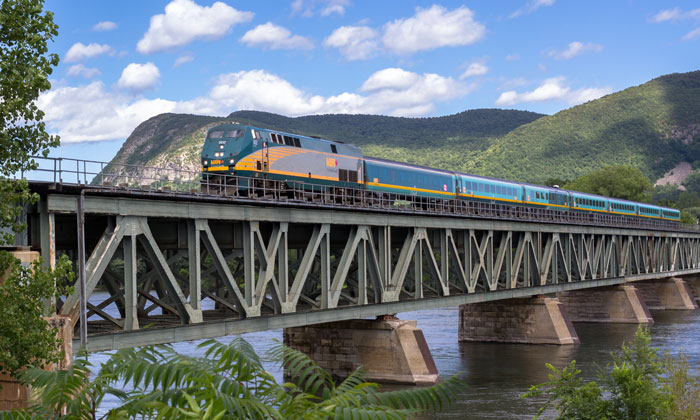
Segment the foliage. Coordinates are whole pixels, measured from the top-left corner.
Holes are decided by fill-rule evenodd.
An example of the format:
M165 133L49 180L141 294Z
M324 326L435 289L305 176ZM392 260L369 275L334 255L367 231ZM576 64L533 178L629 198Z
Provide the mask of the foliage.
M682 185L685 186L687 191L693 192L697 194L700 193L700 172L692 172L686 176L686 177L683 181Z
M8 373L12 375L26 366L40 366L60 360L63 355L58 349L56 340L57 329L51 328L47 322L41 318L44 307L44 300L55 296L57 292L64 294L71 291L61 285L72 284L73 274L70 260L64 255L58 260L56 269L52 271L42 266L41 260L28 267L23 267L18 260L3 250L0 254L0 272L9 274L4 282L0 281L0 343L0 373Z
M639 169L631 166L610 166L587 174L577 178L564 186L565 189L630 200L640 202L644 202L649 199L652 188L651 182L643 174Z
M0 176L8 177L19 171L24 170L31 165L29 156L40 152L47 153L49 147L58 146L58 138L48 134L42 121L44 114L35 103L40 93L51 88L48 77L52 72L52 67L57 65L59 60L58 55L48 53L47 43L57 35L57 26L53 21L53 14L49 12L43 13L43 0L4 0L0 5L0 99L0 159L3 163L0 167Z
M53 21L53 13L43 11L43 0L3 0L0 4L0 233L0 245L13 244L15 234L25 228L19 216L25 206L37 202L38 196L29 192L27 181L10 179L18 173L36 168L36 163L29 157L38 154L47 155L49 148L59 145L59 137L47 134L43 120L44 114L35 104L41 92L50 89L49 76L59 60L58 55L48 53L48 44L57 34L57 26ZM0 371L14 373L28 365L40 365L57 360L58 356L56 331L49 328L47 322L41 319L44 299L55 296L57 281L71 278L70 263L65 260L60 260L57 271L52 273L37 263L26 269L7 252L0 254L0 272L9 275L0 287Z
M547 382L534 386L522 397L549 397L535 418L543 414L546 409L553 406L558 412L558 419L574 420L579 419L636 419L640 420L657 419L694 419L700 411L700 377L690 375L687 360L683 357L673 357L667 354L659 355L656 349L651 346L651 340L648 331L640 327L637 331L631 345L623 344L621 353L612 355L612 363L598 372L599 382L592 381L584 383L574 361L560 370L547 363L548 368L552 371Z
M436 386L381 393L376 384L363 382L361 371L357 371L338 384L308 356L279 344L268 355L277 363L284 366L292 381L279 385L272 375L264 370L260 358L243 338L236 338L227 345L211 340L199 345L205 354L199 358L179 354L169 346L163 346L120 350L102 365L99 373L91 380L89 370L91 366L84 354L79 357L71 370L60 372L29 370L21 377L39 391L36 399L27 410L11 413L14 418L32 419L47 418L77 420L97 418L98 406L107 394L116 397L122 404L104 414L103 418L232 419L342 419L346 418L379 419L403 419L410 415L440 408L453 397L461 382L453 377ZM119 389L132 389L129 393Z
M682 191L674 184L666 184L664 185L659 185L655 186L651 196L651 202L658 205L670 207L675 207L678 200Z

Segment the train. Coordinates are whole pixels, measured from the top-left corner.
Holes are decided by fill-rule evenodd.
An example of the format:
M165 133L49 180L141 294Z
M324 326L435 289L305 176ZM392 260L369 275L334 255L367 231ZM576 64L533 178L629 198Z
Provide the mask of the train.
M207 184L221 183L230 177L251 180L273 180L285 183L288 187L365 190L378 195L423 197L433 199L462 200L531 207L566 212L579 212L591 214L606 214L680 223L680 211L676 209L562 189L556 186L543 186L516 182L364 156L360 148L350 144L234 123L214 126L208 130L201 153L202 181ZM240 183L236 187L245 191L252 184Z

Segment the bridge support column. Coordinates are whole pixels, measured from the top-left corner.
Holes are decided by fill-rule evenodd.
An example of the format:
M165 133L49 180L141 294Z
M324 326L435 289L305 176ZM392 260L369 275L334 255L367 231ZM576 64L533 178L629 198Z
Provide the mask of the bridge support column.
M580 290L557 293L557 297L564 305L572 322L622 323L654 323L653 319L640 293L634 286L627 285Z
M536 297L523 299L513 299L482 303L461 305L459 315L459 341L474 341L539 344L552 344L563 345L580 343L579 339L568 317L566 310L559 300L555 298Z
M635 283L635 287L639 289L642 297L645 301L649 309L698 309L698 305L695 301L693 291L683 279L679 278L671 278L669 279Z
M700 302L700 276L695 275L693 276L684 277L683 279L691 290L694 298L696 302Z
M416 325L416 321L392 319L393 320L358 320L344 321L283 329L284 344L308 355L335 377L345 378L361 365L365 373L365 378L370 382L420 385L437 383L440 379L438 372L422 332Z

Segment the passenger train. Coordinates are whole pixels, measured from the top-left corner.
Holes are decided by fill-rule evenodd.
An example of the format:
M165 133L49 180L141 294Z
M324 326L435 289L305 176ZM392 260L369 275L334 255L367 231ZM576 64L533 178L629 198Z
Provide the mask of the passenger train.
M680 210L549 187L520 183L425 167L364 156L358 147L344 143L253 127L234 123L219 125L208 130L201 156L203 183L216 182L229 175L284 181L290 186L319 185L328 187L364 189L375 193L476 201L544 208L551 210L606 214L680 222Z

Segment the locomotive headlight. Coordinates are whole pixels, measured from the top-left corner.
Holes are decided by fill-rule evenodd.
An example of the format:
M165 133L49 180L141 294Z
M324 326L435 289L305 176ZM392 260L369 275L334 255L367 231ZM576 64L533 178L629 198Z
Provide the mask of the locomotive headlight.
M206 160L204 160L203 162L203 166L204 164L205 166L208 165L208 161Z
M230 159L229 163L230 161L230 164L234 164L234 159Z

